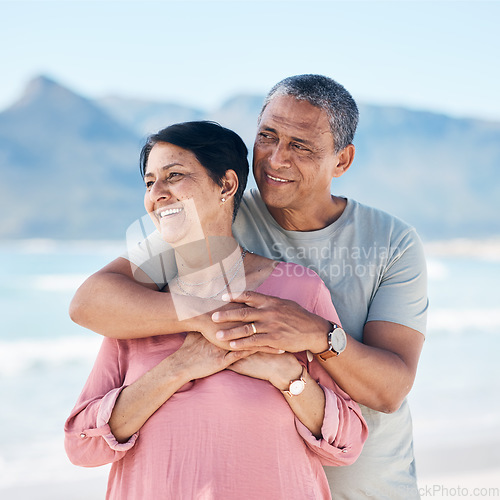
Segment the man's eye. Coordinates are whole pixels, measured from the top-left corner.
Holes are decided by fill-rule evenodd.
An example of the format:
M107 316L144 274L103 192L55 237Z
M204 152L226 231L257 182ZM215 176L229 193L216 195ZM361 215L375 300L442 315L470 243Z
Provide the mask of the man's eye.
M152 181L147 181L145 184L146 188L149 189L153 186L154 182Z
M264 132L260 132L259 135L260 138L264 140L274 140L274 136L271 135L271 134Z
M309 152L310 150L304 146L300 144L296 143L292 145L294 148L300 151Z

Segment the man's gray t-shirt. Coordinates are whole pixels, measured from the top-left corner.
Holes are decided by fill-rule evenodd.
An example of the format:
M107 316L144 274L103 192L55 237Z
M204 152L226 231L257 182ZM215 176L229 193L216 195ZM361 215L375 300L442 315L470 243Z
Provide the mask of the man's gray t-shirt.
M245 194L233 228L234 234L241 245L253 252L273 259L300 264L317 272L329 289L343 327L347 333L359 341L363 341L363 327L367 321L387 321L403 325L425 334L426 316L428 306L426 268L422 244L414 229L402 221L384 212L348 199L344 212L332 225L316 231L304 232L283 230L269 213L256 189ZM406 399L399 410L391 414L386 414L361 406L370 434L359 459L350 467L325 467L334 499L354 499L368 497L379 499L407 499L419 498L414 464L411 415ZM142 269L162 288L165 283L165 271L158 264L158 258L148 259L145 255L159 255L166 245L156 231L150 237L147 245L143 244L129 251L127 258Z

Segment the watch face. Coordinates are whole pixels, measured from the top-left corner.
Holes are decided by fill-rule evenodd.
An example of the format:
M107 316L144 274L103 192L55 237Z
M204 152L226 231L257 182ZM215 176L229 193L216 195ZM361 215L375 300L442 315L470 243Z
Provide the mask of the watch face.
M339 327L333 330L331 337L331 344L334 350L339 354L343 352L346 348L347 340L346 335L343 329Z
M292 382L291 382L289 387L289 391L292 395L296 396L302 393L305 387L305 382L302 380L296 380Z

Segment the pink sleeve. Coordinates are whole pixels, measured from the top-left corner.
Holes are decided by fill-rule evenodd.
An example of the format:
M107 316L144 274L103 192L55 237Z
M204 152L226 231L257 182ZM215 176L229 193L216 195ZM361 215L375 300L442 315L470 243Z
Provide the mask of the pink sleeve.
M304 440L309 449L319 456L323 465L331 465L335 466L352 464L359 456L368 435L368 427L362 415L359 405L348 396L333 380L316 359L308 364L309 373L318 383L322 388L325 394L325 414L321 431L323 436L319 440L296 418L296 427L298 432ZM321 281L315 303L312 312L340 325L339 319L332 302L330 294L325 284Z
M111 431L108 422L116 401L123 387L123 375L121 371L119 341L112 339L105 338L102 345L93 368L81 394L64 427L66 453L73 464L88 467L99 466L119 460L134 444L137 438L136 433L125 443L118 443Z

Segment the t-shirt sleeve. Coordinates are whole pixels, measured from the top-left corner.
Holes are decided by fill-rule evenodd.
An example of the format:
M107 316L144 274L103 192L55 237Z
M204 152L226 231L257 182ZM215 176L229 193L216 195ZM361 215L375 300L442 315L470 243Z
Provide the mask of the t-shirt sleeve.
M403 325L418 331L425 335L428 305L427 290L427 272L424 252L422 243L414 229L410 229L403 236L388 259L386 268L370 305L368 314L367 321L386 321Z
M174 253L172 247L163 240L159 232L155 230L140 242L127 241L127 251L121 257L125 258L138 267L152 279L161 290L177 272L176 267Z

